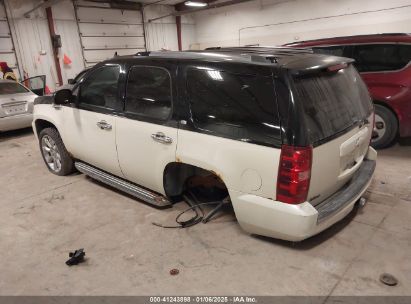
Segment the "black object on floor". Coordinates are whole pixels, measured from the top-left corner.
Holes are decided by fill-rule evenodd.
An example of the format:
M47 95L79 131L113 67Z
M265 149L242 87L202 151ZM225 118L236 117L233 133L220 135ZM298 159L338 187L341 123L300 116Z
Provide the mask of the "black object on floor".
M75 252L70 252L69 255L70 259L66 261L66 265L70 266L79 264L80 263L84 261L84 259L85 253L83 248L79 249L74 251Z
M380 275L380 281L386 285L390 286L394 286L398 284L398 280L392 275L388 273L384 273Z
M191 189L183 195L184 201L190 206L188 208L178 214L175 220L178 224L170 226L152 222L153 225L164 228L185 228L193 226L201 222L205 224L210 221L213 216L219 211L223 209L224 205L231 204L230 200L228 196L223 199L215 201L210 201L201 203L197 196L197 193ZM217 205L206 215L201 207L205 205ZM190 219L186 220L179 219L189 211L194 211L194 215Z

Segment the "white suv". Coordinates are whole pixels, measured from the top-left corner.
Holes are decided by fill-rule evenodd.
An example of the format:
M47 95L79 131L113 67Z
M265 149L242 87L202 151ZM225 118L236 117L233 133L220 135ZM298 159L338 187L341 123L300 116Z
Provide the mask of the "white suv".
M211 192L217 189L231 201L237 219L242 228L251 233L288 240L299 241L316 234L340 220L350 212L369 186L375 167L377 153L369 146L373 124L373 107L366 87L353 66L352 59L314 54L307 50L280 48L215 48L204 51L187 52L140 53L133 56L117 57L94 66L72 89L58 91L54 97L40 97L35 101L33 129L38 137L43 158L50 171L58 176L72 173L75 169L122 190L150 204L160 207L169 206L192 187L200 186Z

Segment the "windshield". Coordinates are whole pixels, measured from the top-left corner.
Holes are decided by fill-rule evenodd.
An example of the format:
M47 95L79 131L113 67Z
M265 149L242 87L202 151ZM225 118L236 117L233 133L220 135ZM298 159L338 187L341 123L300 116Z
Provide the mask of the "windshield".
M339 133L365 119L371 114L373 107L367 88L358 73L351 64L348 68L342 69L337 72L331 72L299 77L294 78L297 98L303 106L303 110L311 143L315 143Z
M21 93L25 93L30 91L21 85L17 83L9 82L3 82L1 83L0 84L0 95L14 94Z

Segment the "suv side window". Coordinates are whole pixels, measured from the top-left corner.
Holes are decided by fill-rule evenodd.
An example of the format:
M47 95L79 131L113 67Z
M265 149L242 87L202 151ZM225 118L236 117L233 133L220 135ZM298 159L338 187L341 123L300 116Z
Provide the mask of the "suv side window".
M359 72L392 71L402 69L411 61L411 45L391 44L370 44L368 45L355 45L354 48L353 56L356 61L355 65Z
M81 84L79 90L79 96L78 100L80 108L83 108L87 110L98 111L106 111L115 109L118 102L118 83L120 72L120 66L104 66L97 69L90 74Z
M126 93L125 114L132 117L143 118L157 120L167 120L171 112L172 103L171 80L169 72L165 69L160 67L144 66L135 66L131 68L128 76Z
M237 140L271 146L277 146L281 144L280 126L272 77L246 74L242 75L208 68L189 68L187 72L187 90L194 126L197 130L210 134Z

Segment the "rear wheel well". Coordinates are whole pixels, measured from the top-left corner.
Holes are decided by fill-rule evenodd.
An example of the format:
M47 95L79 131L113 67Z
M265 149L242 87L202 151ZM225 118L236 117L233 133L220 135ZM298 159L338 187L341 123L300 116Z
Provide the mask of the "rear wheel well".
M168 197L175 201L180 199L183 193L190 188L201 187L212 195L214 195L221 199L228 196L228 190L225 184L219 176L215 172L191 165L178 162L174 162L167 165L164 171L163 179L164 189L167 196Z
M46 120L40 119L39 119L35 121L36 131L37 135L39 135L42 130L46 128L53 128L57 129L54 124Z

